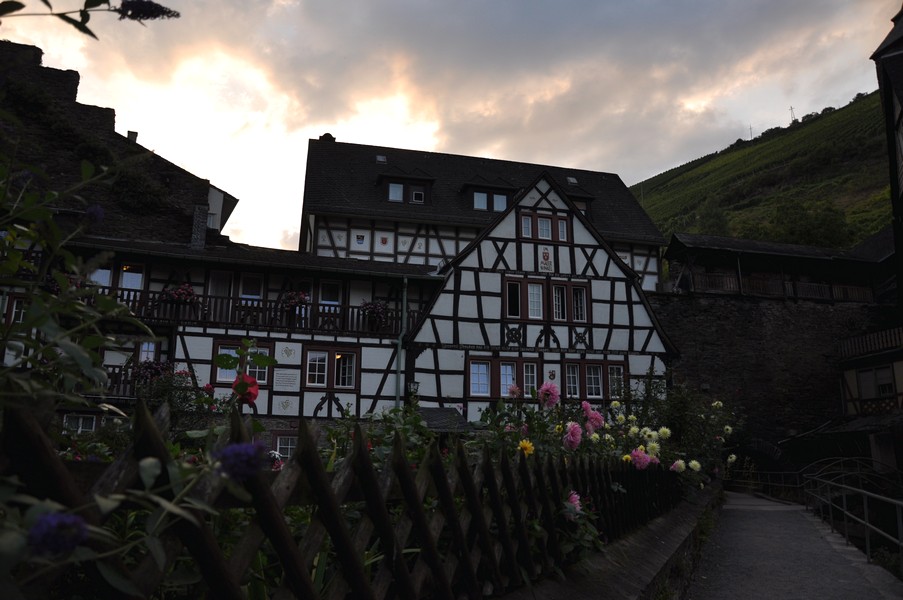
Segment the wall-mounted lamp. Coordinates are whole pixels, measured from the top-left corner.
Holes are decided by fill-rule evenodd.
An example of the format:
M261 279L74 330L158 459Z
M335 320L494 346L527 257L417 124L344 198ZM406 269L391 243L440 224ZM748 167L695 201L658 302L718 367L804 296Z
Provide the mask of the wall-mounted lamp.
M420 385L418 381L409 381L407 384L407 388L408 394L412 396L416 396L419 390L419 385Z

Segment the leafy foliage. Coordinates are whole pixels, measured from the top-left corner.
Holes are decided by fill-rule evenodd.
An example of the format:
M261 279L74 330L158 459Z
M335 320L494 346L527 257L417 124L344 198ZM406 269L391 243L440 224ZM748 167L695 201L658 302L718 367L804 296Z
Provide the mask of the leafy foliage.
M666 236L674 232L726 235L769 241L844 248L860 242L889 223L891 211L887 178L887 152L883 118L878 93L859 94L849 105L840 109L827 108L818 114L811 114L785 128L772 128L753 140L740 140L724 150L700 158L634 185L631 189Z

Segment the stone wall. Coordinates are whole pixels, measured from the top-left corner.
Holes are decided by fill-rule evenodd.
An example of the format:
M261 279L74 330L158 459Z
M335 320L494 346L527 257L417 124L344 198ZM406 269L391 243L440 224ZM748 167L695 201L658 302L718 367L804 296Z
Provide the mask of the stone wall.
M883 311L875 306L856 303L831 303L709 294L649 294L649 300L665 331L681 354L671 365L672 380L705 391L745 417L746 430L750 435L774 442L808 430L842 414L837 347L838 340L862 333L879 323Z

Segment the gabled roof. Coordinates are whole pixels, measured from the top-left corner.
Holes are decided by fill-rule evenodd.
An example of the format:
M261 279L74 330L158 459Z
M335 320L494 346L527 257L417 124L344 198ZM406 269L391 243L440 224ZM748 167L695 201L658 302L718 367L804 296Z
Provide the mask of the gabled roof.
M588 218L595 229L610 242L636 242L663 245L665 239L620 178L615 174L568 168L458 155L337 142L328 134L309 142L303 209L304 217L311 214L348 217L381 218L402 222L417 222L480 227L488 225L499 213L474 209L470 192L475 188L509 191L524 189L544 171L570 198L586 202ZM382 184L387 178L403 180L407 175L413 181L432 180L429 197L423 206L387 202Z

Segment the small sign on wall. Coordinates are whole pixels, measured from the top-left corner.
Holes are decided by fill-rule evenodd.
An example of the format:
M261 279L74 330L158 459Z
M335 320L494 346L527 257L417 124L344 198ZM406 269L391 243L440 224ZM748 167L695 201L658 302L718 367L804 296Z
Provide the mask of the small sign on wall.
M540 246L539 251L538 272L554 273L555 271L554 260L552 250L550 246Z
M293 369L283 369L275 368L273 375L273 391L282 391L295 392L300 391L300 371Z
M374 250L376 253L387 254L391 254L395 252L394 234L389 232L380 232L378 231L374 233Z
M297 416L299 413L299 405L300 401L298 397L274 396L272 404L272 410L271 414L283 416Z

